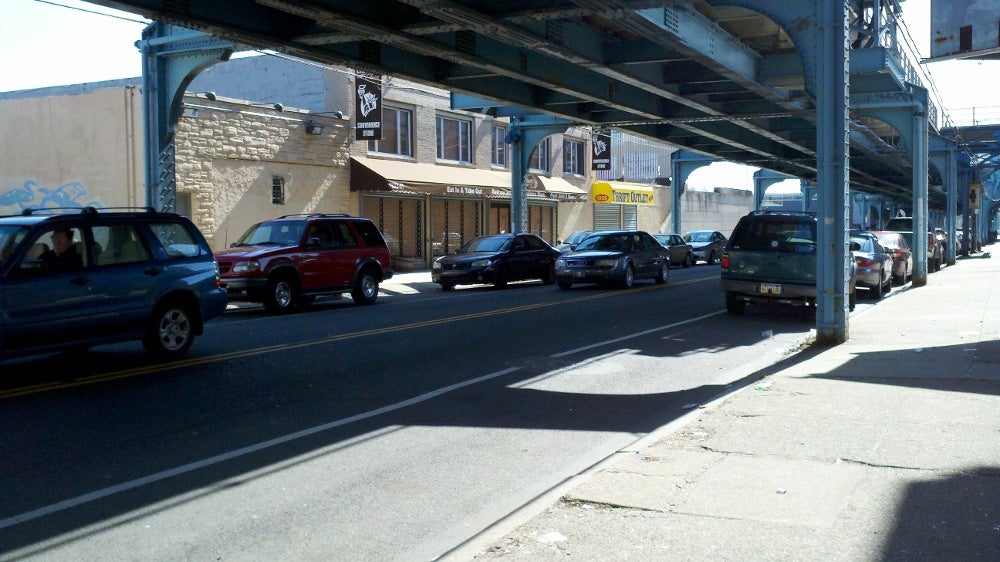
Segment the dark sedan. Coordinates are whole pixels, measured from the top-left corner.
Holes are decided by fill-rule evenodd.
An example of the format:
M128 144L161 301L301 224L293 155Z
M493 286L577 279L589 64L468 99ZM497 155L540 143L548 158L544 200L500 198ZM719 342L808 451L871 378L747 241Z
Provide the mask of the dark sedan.
M705 261L709 265L716 263L717 259L721 258L727 242L727 238L719 231L703 230L689 231L684 236L684 240L692 246L695 258Z
M693 253L693 247L683 240L681 236L675 233L660 233L651 235L659 242L669 250L671 266L676 265L681 265L686 268L695 263L696 259Z
M667 283L669 271L669 251L647 233L640 231L604 231L592 234L577 245L575 251L563 255L556 261L555 270L556 282L561 289L570 289L574 283L616 284L624 288L631 288L637 278L652 278L658 283Z
M853 257L857 265L857 286L867 289L868 295L872 298L878 300L891 290L892 282L893 256L886 251L879 242L877 237L868 231L851 230L850 235L850 246Z
M453 254L440 257L432 264L432 281L439 284L443 290L448 291L458 285L481 284L492 284L497 288L505 288L510 281L538 279L549 285L554 282L553 265L560 252L536 235L528 233L516 234L502 234L478 237L465 244Z

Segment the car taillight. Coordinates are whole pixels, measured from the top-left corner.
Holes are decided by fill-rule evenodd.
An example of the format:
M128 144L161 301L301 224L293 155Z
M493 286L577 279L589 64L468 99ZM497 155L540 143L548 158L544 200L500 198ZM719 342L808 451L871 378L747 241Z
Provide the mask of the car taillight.
M728 253L724 253L720 261L720 265L721 269L725 269L724 270L729 268L729 257Z
M863 257L855 257L858 266L863 267L870 267L874 265L874 261L870 259Z

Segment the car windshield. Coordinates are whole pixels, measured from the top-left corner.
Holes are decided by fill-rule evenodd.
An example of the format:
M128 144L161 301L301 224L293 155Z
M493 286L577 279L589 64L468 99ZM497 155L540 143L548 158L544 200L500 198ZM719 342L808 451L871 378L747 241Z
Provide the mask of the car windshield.
M512 238L508 236L492 236L488 237L478 238L471 241L458 250L459 254L473 253L496 252L505 251L510 245Z
M576 247L576 251L591 250L624 251L627 247L627 242L628 234L595 234L588 237Z
M276 221L260 223L251 227L232 245L237 246L272 245L297 245L301 239L305 226L304 222L280 222Z
M16 247L27 234L28 229L20 226L0 226L0 264L3 264L8 258Z
M574 233L569 237L565 241L565 243L570 245L577 244L580 242L592 233L591 231L580 231Z
M711 232L707 231L693 231L695 232L690 232L685 235L684 240L688 242L706 242L710 241Z

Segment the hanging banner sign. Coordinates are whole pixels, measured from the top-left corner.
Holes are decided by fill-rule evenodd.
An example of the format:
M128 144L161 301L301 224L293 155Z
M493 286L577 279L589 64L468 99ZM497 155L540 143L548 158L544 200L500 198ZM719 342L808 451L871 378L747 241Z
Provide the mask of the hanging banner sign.
M610 129L606 128L599 128L593 130L593 146L592 171L611 170L611 138Z
M356 76L355 112L356 120L356 140L382 140L382 92L381 77L368 77Z
M592 202L595 203L629 205L655 205L655 193L652 188L640 187L641 186L630 187L626 187L619 184L613 184L606 182L594 182L592 185Z

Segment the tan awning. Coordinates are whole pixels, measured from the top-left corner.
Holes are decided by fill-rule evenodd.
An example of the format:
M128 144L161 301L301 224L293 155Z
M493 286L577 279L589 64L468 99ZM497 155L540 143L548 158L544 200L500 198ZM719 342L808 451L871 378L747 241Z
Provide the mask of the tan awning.
M655 205L655 190L648 185L609 181L593 182L591 193L591 201L595 203L631 205Z
M510 185L509 174L488 170L358 157L351 157L351 191L380 191L489 196L493 190L505 190L509 195Z
M564 201L587 201L587 192L583 189L562 178L554 178L542 176L536 176L539 182L549 198Z

